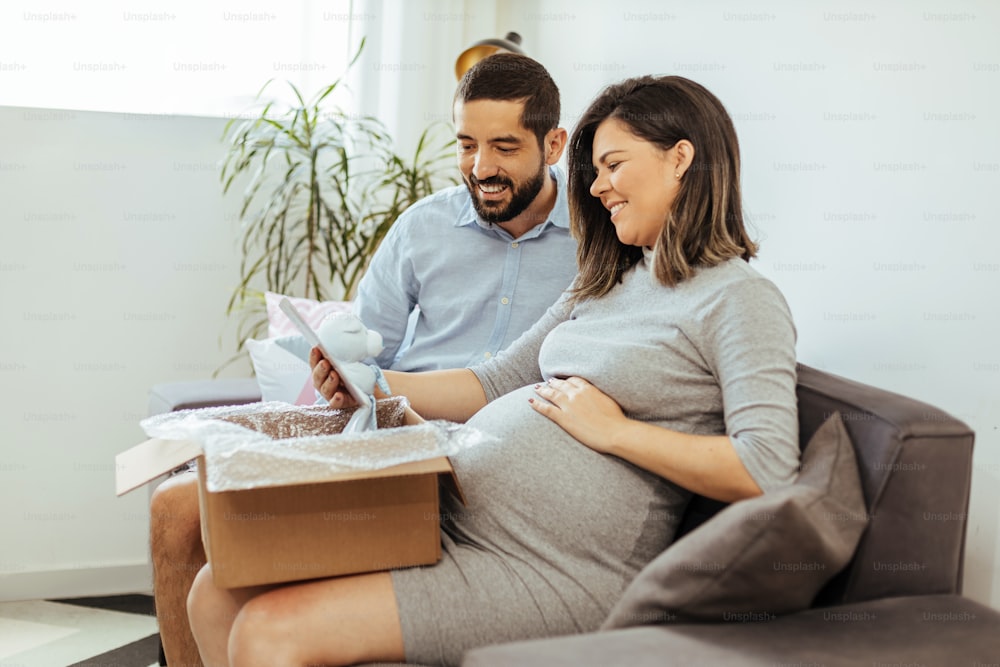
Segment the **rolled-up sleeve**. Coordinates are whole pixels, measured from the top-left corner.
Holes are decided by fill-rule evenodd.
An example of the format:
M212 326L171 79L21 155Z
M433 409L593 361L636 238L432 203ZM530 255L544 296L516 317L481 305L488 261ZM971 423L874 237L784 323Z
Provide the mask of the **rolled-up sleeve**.
M717 377L722 394L726 431L739 457L751 476L765 492L792 483L798 468L799 454L796 385L795 327L785 298L769 280L761 278L739 282L727 287L706 312L706 346L702 351Z

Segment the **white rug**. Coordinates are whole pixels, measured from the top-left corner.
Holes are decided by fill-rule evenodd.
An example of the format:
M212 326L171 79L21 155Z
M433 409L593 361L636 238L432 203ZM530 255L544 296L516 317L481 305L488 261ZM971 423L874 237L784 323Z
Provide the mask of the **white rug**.
M64 667L107 652L157 633L156 617L47 601L0 602L0 667ZM151 655L149 664L156 665L156 655Z

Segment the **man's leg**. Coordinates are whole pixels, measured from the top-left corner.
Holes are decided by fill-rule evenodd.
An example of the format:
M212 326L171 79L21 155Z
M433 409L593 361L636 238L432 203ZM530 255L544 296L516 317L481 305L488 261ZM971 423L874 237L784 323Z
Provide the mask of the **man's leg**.
M400 662L405 658L397 604L390 574L381 572L314 581L274 588L240 589L220 589L213 584L210 567L205 567L197 577L188 600L188 615L207 667L291 667L321 664L335 666L382 661Z
M201 662L186 614L186 599L195 577L206 561L201 539L197 484L197 474L181 473L169 478L157 487L151 501L150 537L154 579L154 595L161 639L168 667L201 667Z

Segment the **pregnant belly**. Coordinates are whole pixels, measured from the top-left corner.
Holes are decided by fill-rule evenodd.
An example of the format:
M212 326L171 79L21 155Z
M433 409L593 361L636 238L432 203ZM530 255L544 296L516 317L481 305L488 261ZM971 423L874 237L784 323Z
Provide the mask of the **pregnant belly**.
M526 401L535 394L531 386L513 392L489 404L469 421L469 425L496 437L496 443L467 449L452 459L468 503L461 512L460 531L475 541L511 548L513 544L548 542L563 550L577 548L592 552L594 546L619 541L625 536L649 532L644 527L652 511L662 510L672 488L659 478L616 457L598 453L575 440L552 421L534 411ZM660 519L667 540L669 522Z

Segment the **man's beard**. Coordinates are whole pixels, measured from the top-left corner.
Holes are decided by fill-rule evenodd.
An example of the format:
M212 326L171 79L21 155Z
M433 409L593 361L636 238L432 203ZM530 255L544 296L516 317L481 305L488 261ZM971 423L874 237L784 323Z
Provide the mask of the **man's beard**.
M541 191L547 176L547 171L543 162L537 174L528 181L517 187L509 178L499 175L481 180L470 174L465 181L471 195L474 208L481 219L486 222L494 224L508 222L524 212ZM511 194L511 200L505 205L499 201L483 201L480 197L481 193L478 187L480 183L488 186L497 185L507 186Z

